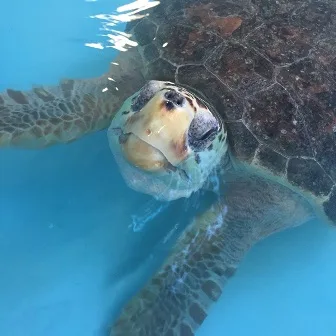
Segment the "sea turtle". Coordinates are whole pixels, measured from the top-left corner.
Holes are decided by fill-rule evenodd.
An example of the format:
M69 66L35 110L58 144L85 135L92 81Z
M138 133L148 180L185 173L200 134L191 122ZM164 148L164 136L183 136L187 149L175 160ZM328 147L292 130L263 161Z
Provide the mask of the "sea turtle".
M59 142L69 142L87 133L109 127L108 135L111 147L127 183L133 188L165 201L187 196L202 187L215 190L219 200L189 225L160 269L145 286L125 307L111 331L111 335L193 335L206 316L209 305L217 300L227 279L233 275L240 261L251 246L274 232L305 223L314 216L332 224L336 223L336 5L332 0L234 0L163 0L144 17L128 24L127 31L139 45L118 56L108 73L97 79L63 81L58 87L36 88L29 92L9 90L0 95L0 146L42 147Z

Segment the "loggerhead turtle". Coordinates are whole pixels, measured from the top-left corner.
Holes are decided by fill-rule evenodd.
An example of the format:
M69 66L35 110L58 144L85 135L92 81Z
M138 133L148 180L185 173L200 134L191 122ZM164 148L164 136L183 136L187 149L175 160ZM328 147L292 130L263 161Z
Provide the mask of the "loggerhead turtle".
M87 133L108 127L114 117L108 132L111 148L129 185L133 188L166 200L185 197L202 186L213 187L217 177L219 182L218 201L188 227L161 268L144 287L125 307L111 331L111 335L193 335L206 316L209 305L217 300L227 279L233 275L240 261L251 246L272 233L304 223L315 215L332 224L336 224L336 74L335 70L336 32L336 4L330 0L235 0L163 0L160 5L152 9L147 16L128 25L127 29L138 43L137 47L119 56L110 72L97 79L63 81L58 87L36 88L29 92L8 90L0 96L0 146L42 147L59 142L69 142ZM124 105L115 113L124 100ZM115 80L119 90L115 90Z

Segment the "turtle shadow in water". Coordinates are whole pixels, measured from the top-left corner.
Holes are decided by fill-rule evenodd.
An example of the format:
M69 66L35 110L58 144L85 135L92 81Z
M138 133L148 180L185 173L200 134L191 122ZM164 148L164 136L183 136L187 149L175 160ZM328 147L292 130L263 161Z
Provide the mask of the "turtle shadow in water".
M130 216L132 222L129 226L129 230L133 230L135 235L139 235L136 243L129 247L134 251L126 256L113 270L107 281L108 286L126 277L141 267L143 263L149 259L157 259L160 264L184 229L188 226L194 217L203 212L214 202L217 196L214 193L202 190L195 193L187 199L181 199L169 202L157 201L148 196ZM150 244L145 244L147 240Z
M200 190L193 194L188 199L181 199L169 202L154 201L152 197L148 196L133 213L132 217L133 221L128 230L134 231L134 235L138 235L138 240L130 248L130 254L120 260L119 265L115 266L103 285L107 291L111 294L111 305L99 330L96 335L108 335L110 330L111 322L115 320L122 307L132 296L136 294L158 269L162 264L181 234L197 215L201 214L215 202L218 196L214 193L209 191ZM141 230L133 230L134 221L134 216L141 222L146 224L141 227ZM147 214L150 218L146 218ZM121 289L119 293L119 285Z

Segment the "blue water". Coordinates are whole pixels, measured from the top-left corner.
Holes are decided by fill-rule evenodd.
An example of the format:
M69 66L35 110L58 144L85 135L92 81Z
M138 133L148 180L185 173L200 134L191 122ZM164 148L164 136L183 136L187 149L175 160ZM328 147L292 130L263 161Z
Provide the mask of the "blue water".
M120 176L109 149L105 133L99 132L66 146L61 145L41 151L0 150L0 336L90 336L103 334L121 303L138 288L167 252L169 243L161 243L175 225L186 221L184 213L172 224L169 213L182 208L179 203L145 227L143 231L135 233L128 227L132 222L132 215L142 210L150 199L127 188ZM240 335L277 335L336 336L336 231L320 223L313 222L304 226L275 236L256 246L247 257L236 276L229 282L219 302L215 305L198 333L199 336ZM10 87L26 89L35 84L56 84L61 78L98 76L106 70L115 53L113 49L99 50L85 47L83 43L103 41L98 20L87 19L89 15L110 12L123 2L114 0L93 2L57 0L41 1L13 0L1 5L2 16L0 23L0 90Z

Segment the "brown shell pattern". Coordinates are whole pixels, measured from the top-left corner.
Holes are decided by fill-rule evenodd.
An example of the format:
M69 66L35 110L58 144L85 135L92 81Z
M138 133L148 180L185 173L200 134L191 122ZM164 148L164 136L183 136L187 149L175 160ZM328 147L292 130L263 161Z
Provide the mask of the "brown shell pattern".
M264 168L276 175L284 177L292 184L316 196L317 201L322 202L329 219L336 222L336 14L336 2L329 0L277 0L237 0L233 1L217 0L162 0L161 5L154 7L144 19L132 23L127 27L137 41L146 66L148 79L169 80L192 87L199 91L213 104L224 119L228 130L231 149L239 160Z

